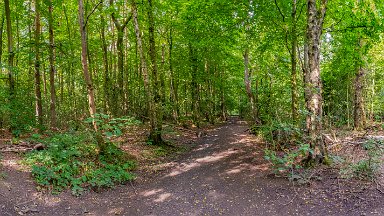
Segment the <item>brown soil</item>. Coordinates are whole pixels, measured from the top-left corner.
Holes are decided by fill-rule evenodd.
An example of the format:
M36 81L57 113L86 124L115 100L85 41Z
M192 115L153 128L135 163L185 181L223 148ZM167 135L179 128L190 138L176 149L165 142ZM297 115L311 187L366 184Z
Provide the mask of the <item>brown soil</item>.
M300 186L283 178L278 178L271 175L270 164L263 159L263 144L247 132L247 127L245 123L232 118L228 123L220 127L209 130L206 135L196 140L193 148L176 159L167 163L163 162L163 168L157 169L155 174L151 173L143 175L143 169L139 173L142 177L135 181L112 189L99 192L90 191L79 197L74 197L68 191L57 195L37 192L29 172L17 165L17 161L20 157L13 153L4 153L2 171L5 175L4 179L0 181L0 215L125 215L129 216L140 215L384 215L384 195L378 185L352 180L340 179L338 173L332 170L324 168L316 171L313 176L322 177Z

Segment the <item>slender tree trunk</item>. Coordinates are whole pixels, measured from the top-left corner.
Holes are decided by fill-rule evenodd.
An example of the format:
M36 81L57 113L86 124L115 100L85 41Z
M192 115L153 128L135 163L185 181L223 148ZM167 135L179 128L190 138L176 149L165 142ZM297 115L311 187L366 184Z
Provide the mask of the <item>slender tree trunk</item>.
M84 76L87 88L88 96L88 103L90 115L92 117L94 117L96 113L95 95L93 86L92 81L90 77L87 59L87 40L86 42L87 35L85 23L84 18L84 7L83 0L79 0L78 2L79 20L80 27L81 41L81 46L82 50L81 55L82 64ZM93 125L96 132L98 128L95 121L93 121Z
M223 121L226 121L227 119L227 115L225 103L225 94L224 81L224 77L225 71L223 70L224 71L219 71L220 81L221 82L220 89L221 98L220 99L220 103L221 117Z
M103 55L104 75L104 86L103 84L104 90L104 107L107 111L109 109L110 105L110 81L109 68L108 53L106 40L105 35L105 19L103 15L101 15L101 26L102 24L101 31L101 36Z
M146 100L148 107L148 111L151 128L151 133L150 131L149 139L156 144L160 144L155 141L162 142L161 137L161 130L157 132L156 111L156 106L150 84L148 69L145 57L143 46L143 41L142 41L140 28L138 20L137 9L135 1L133 0L132 3L132 7L133 21L135 29L137 44L137 48L139 53L141 66L144 82L144 87L146 94ZM160 139L161 140L156 140L156 139Z
M3 49L3 45L2 47L3 41L3 35L4 25L4 21L5 19L4 14L2 14L0 24L0 65L2 65L2 61Z
M298 42L297 41L297 20L296 16L297 12L297 0L292 0L292 11L291 15L292 21L292 27L291 34L292 38L291 45L291 81L292 101L292 119L294 123L296 123L298 118L298 99L297 78L297 50L296 50Z
M124 86L124 54L123 50L124 44L123 46L124 35L124 31L126 27L132 16L127 17L125 21L121 24L113 12L111 15L112 19L117 31L117 39L116 43L117 55L117 60L118 76L117 80L118 86L118 99L122 105L120 111L124 109L124 105L126 98L125 99ZM110 5L114 5L114 1L110 0Z
M197 82L198 74L198 60L196 56L195 55L195 51L191 43L189 45L190 55L191 69L191 95L192 101L191 105L192 115L193 120L197 127L200 127L200 115L199 108L200 104L199 97L198 80Z
M14 63L14 59L13 44L12 28L11 21L11 13L9 4L9 0L4 0L4 3L6 20L7 30L6 28L7 33L8 47L8 71L9 91L9 101L11 109L10 116L11 121L12 121L14 117L13 112L15 96L15 88L13 72ZM11 126L10 130L14 130L13 126Z
M34 37L35 41L35 66L34 64L35 70L35 114L38 121L39 126L42 127L43 125L42 102L41 89L41 79L40 68L41 64L40 59L40 38L41 34L40 13L40 2L39 0L35 0L35 32Z
M327 159L327 152L321 137L322 123L322 87L320 73L320 39L322 32L322 28L326 10L327 0L322 0L321 3L320 10L317 9L316 0L307 0L307 27L306 38L308 45L308 68L306 69L305 82L305 92L306 108L308 112L306 119L307 132L310 139L311 147L314 151L309 155L309 159L313 161L315 154L317 147L320 151L320 156L326 163Z
M148 8L149 30L149 52L151 60L152 77L153 83L153 98L151 98L154 102L154 108L153 110L154 114L152 115L153 119L151 122L151 131L150 138L156 145L160 145L164 144L162 137L162 120L163 116L162 107L162 102L161 87L159 82L159 78L157 60L156 50L154 22L153 13L153 9L152 0L148 0Z
M53 15L52 17L53 9L52 0L49 0L48 3L49 4L48 9L49 15L48 19L49 33L49 43L50 41L49 52L50 72L50 115L51 127L54 128L57 126L56 109L56 100L55 79L55 75L56 71L55 66L55 45L54 40L53 19Z
M5 17L4 19L4 14L2 14L0 24L0 65L2 65L2 61L3 47L3 37L4 23ZM3 124L5 116L1 116L0 119L0 128L3 128ZM1 73L2 71L2 69L0 69Z
M354 84L355 91L354 92L354 128L358 130L363 129L366 125L366 120L365 107L363 91L364 91L364 78L365 74L364 63L362 51L364 44L363 40L360 37L358 43L360 58L360 60L356 66L356 70Z
M138 15L135 0L132 0L132 5L131 3L132 8L133 20L136 37L137 43L137 47L141 65L143 80L144 82L145 98L148 108L149 120L150 118L151 131L155 129L155 125L153 119L155 118L154 113L154 106L155 106L153 98L152 90L150 84L149 75L146 60L144 51L143 46L143 42L141 36L141 32L138 20Z
M176 122L178 122L179 114L178 95L178 86L176 82L175 75L173 69L172 56L173 46L173 42L172 27L170 28L169 37L169 68L171 77L170 78L170 88L171 96L173 107L173 117Z

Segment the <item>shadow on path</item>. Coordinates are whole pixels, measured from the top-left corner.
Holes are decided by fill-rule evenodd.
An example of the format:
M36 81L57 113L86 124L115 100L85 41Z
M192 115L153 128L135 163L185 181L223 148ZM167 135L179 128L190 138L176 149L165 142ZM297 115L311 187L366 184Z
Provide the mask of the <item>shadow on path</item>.
M37 215L127 215L131 216L138 215L174 215L360 215L359 211L351 211L344 209L345 205L341 202L337 203L332 201L327 194L311 194L311 189L307 187L294 187L285 179L267 177L270 172L268 164L263 158L262 146L258 140L247 132L247 125L235 118L231 118L227 124L213 130L205 137L200 138L196 147L187 153L168 170L163 172L157 177L149 182L134 186L129 184L121 186L111 190L100 193L89 193L79 198L72 197L68 194L63 194L58 198L53 196L45 197Z

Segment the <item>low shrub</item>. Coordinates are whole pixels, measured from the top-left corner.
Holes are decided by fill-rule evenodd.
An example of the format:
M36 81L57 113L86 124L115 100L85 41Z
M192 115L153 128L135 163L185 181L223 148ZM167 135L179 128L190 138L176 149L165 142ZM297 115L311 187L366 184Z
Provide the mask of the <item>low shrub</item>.
M272 167L275 172L278 173L283 173L289 171L290 174L296 170L303 168L301 164L301 161L308 156L308 155L312 150L309 144L300 144L294 148L288 149L284 151L279 151L279 152L269 149L265 149L264 152L264 158L272 163Z
M134 175L130 173L135 167L135 162L130 159L130 157L113 143L107 142L107 147L106 151L100 154L94 137L91 132L74 132L70 133L56 134L50 137L37 140L46 146L45 150L37 151L33 151L27 154L24 162L32 167L32 175L40 188L46 188L54 192L59 192L68 188L72 189L73 194L80 194L86 188L92 188L97 189L103 187L111 187L117 183L122 183L126 181L134 179Z
M271 124L265 125L253 125L250 130L254 134L261 137L262 138L268 143L272 144L272 148L276 150L280 150L282 149L296 144L296 140L301 140L303 136L301 129L290 123L272 122Z

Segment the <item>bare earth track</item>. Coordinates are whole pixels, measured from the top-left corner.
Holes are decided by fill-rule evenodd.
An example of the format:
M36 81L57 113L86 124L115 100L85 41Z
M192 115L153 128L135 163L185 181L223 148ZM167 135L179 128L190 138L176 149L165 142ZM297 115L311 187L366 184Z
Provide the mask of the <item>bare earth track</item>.
M17 171L11 168L11 164L4 164L2 170L6 175L5 179L0 180L0 215L125 215L129 216L140 215L384 215L384 195L371 186L341 184L339 180L331 171L319 175L323 177L321 181L315 181L308 185L302 186L297 186L285 179L273 177L269 169L269 165L263 158L262 144L258 144L254 136L248 134L246 124L232 117L227 124L212 130L205 136L198 140L195 147L176 161L167 169L149 178L120 186L110 190L99 192L88 192L80 197L73 197L68 191L57 196L37 192L28 172ZM12 164L12 154L5 154L4 158Z

